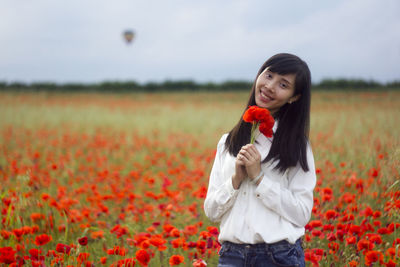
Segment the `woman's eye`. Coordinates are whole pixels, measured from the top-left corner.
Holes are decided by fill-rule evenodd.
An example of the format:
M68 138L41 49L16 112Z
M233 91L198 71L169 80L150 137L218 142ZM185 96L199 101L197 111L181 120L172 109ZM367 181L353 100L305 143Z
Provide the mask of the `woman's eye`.
M269 73L267 73L266 76L268 78L272 78L272 75Z
M283 88L287 88L288 87L287 84L283 83L281 83L281 87Z

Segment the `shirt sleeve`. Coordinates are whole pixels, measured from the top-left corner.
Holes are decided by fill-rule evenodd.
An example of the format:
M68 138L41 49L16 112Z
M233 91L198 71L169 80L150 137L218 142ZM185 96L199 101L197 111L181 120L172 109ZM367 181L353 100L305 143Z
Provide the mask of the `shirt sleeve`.
M296 167L290 169L288 172L289 183L288 188L284 188L280 183L272 181L266 177L260 182L255 191L256 196L260 199L265 206L274 211L287 220L300 227L304 227L310 219L313 205L313 191L316 183L315 164L311 147L308 143L307 152L307 160L309 171L305 172L298 163ZM281 177L284 179L287 177Z
M231 177L225 177L223 170L223 161L225 157L228 152L225 151L225 142L227 135L226 133L220 140L217 147L217 150L213 166L210 175L207 195L204 204L204 208L206 216L213 222L219 222L224 214L231 209L238 194L238 190L233 189L232 181Z

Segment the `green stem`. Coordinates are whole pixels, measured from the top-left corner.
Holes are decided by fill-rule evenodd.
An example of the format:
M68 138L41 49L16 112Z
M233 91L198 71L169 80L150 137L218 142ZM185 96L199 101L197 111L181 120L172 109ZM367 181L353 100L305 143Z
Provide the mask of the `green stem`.
M251 137L250 144L254 144L256 138L255 134L255 130L256 130L259 124L259 122L253 122L252 125L251 133Z

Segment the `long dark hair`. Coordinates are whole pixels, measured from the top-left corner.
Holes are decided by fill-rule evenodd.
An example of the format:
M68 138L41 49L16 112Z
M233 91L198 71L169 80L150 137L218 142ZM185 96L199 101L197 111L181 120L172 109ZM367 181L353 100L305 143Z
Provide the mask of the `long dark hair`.
M271 148L267 156L262 162L277 161L276 169L283 172L290 167L295 166L299 162L304 172L309 170L307 162L307 144L309 135L310 121L311 89L311 76L310 71L306 63L298 57L294 55L286 53L281 53L271 57L262 65L252 86L251 93L245 111L249 106L256 105L255 97L256 83L258 77L267 67L271 72L281 74L279 75L295 74L295 87L294 96L300 95L297 101L284 105L273 115L278 122L278 127L274 134ZM241 115L240 120L230 132L226 140L225 146L231 155L236 157L242 146L249 143L252 124L244 122Z

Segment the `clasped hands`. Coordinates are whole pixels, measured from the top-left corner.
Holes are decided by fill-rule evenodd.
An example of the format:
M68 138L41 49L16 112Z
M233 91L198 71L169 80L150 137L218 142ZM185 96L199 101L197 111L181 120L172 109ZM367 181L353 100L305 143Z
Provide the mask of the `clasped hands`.
M260 174L261 170L261 156L259 152L253 144L248 144L243 146L237 155L235 165L235 173L232 178L232 183L234 188L237 189L239 188L242 181L248 178L251 180L255 179Z

